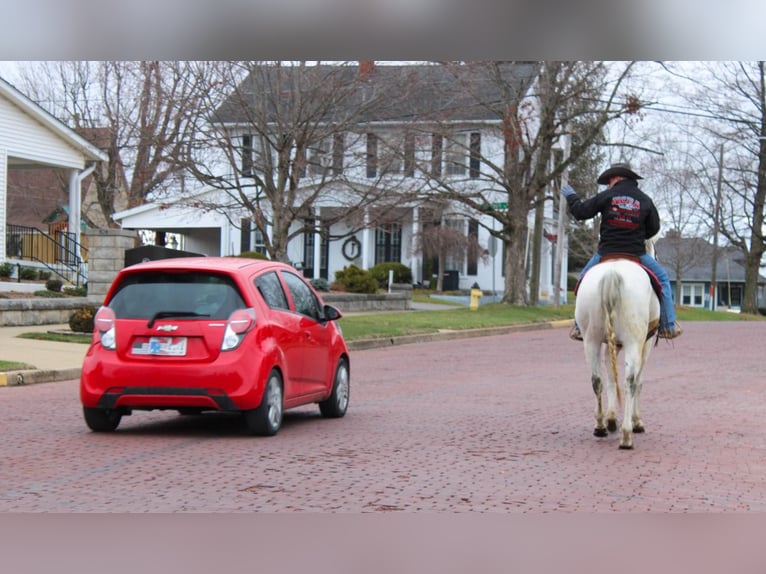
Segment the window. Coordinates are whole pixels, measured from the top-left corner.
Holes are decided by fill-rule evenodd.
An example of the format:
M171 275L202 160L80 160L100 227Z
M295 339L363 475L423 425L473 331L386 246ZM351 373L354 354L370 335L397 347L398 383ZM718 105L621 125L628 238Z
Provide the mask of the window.
M264 235L261 230L256 227L254 231L255 238L253 250L264 255L267 255L267 252Z
M379 165L381 175L389 175L401 173L402 169L402 155L401 142L395 139L378 137L379 147Z
M454 252L447 253L445 260L445 271L450 270L462 270L465 259L464 255L453 251ZM458 231L461 235L465 235L465 221L462 219L445 219L443 224L447 227Z
M442 136L439 134L432 134L431 167L432 176L436 177L440 177L442 173L442 168L441 164L442 160L443 140Z
M318 301L311 290L302 279L293 273L283 272L283 277L294 302L297 312L313 319L319 322L320 316L320 309Z
M201 317L215 319L226 319L234 310L246 307L234 281L227 276L201 272L174 272L153 271L130 275L124 279L108 306L113 309L117 318L148 319L155 317L159 313L171 314L176 320L195 320Z
M401 262L401 245L402 235L400 223L392 223L379 227L376 231L376 242L375 263L392 262Z
M255 279L255 285L268 306L273 309L280 309L289 310L287 299L276 272L269 272Z
M445 167L447 175L465 175L466 171L467 147L467 134L463 133L459 134L454 134L447 142L445 148Z
M681 287L681 304L685 306L702 307L704 303L704 284L683 284Z
M333 157L331 153L329 139L323 139L309 147L308 160L308 172L310 176L321 177L328 175L333 161Z
M343 173L344 164L345 142L345 133L336 133L333 137L333 154L332 165L335 176Z
M247 177L252 177L253 148L252 145L252 136L246 134L242 136L242 146L241 169L242 176Z
M241 160L241 175L244 177L252 177L255 171L264 171L273 167L274 163L271 155L272 149L266 138L257 135L249 134L242 135Z
M404 175L407 177L414 177L415 171L415 136L412 132L405 133L404 146Z
M251 247L251 220L243 217L240 221L241 234L240 243L240 253L250 251Z
M472 178L478 178L480 175L481 151L481 134L478 132L472 132L470 135L470 147L469 170L469 176Z
M368 133L366 137L367 139L366 168L366 174L368 178L373 178L377 176L378 160L378 142L376 134L372 133Z
M469 249L468 256L467 266L466 275L477 275L478 269L478 255L475 249ZM479 226L476 220L472 219L468 221L468 234L474 241L478 242L478 232Z

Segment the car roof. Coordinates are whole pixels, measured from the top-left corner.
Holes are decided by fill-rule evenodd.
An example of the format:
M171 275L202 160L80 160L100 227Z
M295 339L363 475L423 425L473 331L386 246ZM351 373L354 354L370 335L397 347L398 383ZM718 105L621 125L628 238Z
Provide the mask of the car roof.
M256 271L271 268L294 269L291 265L275 261L236 257L181 257L156 260L139 263L123 268L121 272L129 273L156 270L214 271L236 273L241 270Z

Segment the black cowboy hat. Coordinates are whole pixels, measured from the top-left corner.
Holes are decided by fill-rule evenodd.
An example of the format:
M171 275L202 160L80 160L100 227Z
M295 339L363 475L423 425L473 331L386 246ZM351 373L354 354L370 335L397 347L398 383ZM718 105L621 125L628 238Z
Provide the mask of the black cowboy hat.
M599 184L606 185L612 177L619 176L635 180L644 179L633 171L628 163L614 163L598 177L597 182Z

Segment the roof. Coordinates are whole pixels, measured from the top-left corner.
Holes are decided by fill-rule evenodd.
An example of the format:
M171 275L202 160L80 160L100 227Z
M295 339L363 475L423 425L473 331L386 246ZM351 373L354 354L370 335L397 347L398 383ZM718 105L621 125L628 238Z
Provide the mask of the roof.
M30 99L9 83L0 77L0 94L32 118L57 135L82 154L88 161L107 161L108 155L74 131Z
M656 257L668 274L671 282L676 281L678 266L676 262L680 262L681 270L681 279L685 282L710 282L712 278L712 263L714 246L706 240L701 238L677 237L665 237L658 240L655 245ZM720 282L729 280L740 283L745 281L745 273L744 258L741 250L731 246L720 247L717 261L716 280ZM766 278L759 275L758 283L766 283Z
M537 66L535 62L440 65L434 64L360 66L356 65L320 65L314 66L264 65L256 67L216 112L217 120L229 124L247 123L252 102L267 103L268 120L277 119L277 106L284 106L290 98L274 97L287 93L298 93L315 101L331 94L342 93L349 96L335 113L346 113L352 109L359 111L356 121L360 123L381 121L395 122L435 120L444 121L497 121L501 119L509 100L519 101L526 93L537 74ZM502 82L493 77L495 72L499 72ZM328 113L327 121L334 120Z

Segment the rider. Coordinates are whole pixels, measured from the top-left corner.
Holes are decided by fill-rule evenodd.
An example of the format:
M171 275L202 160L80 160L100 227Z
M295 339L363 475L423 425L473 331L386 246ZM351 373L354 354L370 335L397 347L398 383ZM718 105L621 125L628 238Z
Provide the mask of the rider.
M578 220L586 220L600 214L601 218L598 250L581 271L580 278L605 255L622 253L637 256L642 264L653 272L661 283L662 291L662 307L659 336L668 339L676 338L683 332L676 318L668 274L656 260L646 252L645 240L655 235L660 229L659 214L651 199L639 189L637 180L644 179L634 172L628 163L618 163L612 165L598 177L597 183L609 187L592 198L581 200L571 186L565 185L561 191L567 201L570 213ZM578 340L583 340L579 327L576 322L569 337Z

